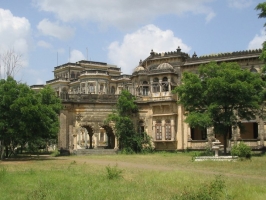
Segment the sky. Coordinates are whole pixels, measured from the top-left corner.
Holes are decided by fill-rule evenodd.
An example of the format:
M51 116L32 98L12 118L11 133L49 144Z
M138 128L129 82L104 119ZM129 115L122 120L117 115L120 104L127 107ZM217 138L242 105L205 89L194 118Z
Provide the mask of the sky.
M182 51L192 56L195 51L198 56L261 48L262 42L266 40L264 24L266 19L258 19L258 11L254 8L263 1L256 0L137 0L0 0L0 55L11 49L22 56L21 68L14 78L29 85L44 84L49 80L54 79L53 73L54 67L70 62L76 62L80 60L88 60L102 62L115 65L120 68L123 74L131 74L134 68L138 66L140 59L145 60L150 54L151 50L157 53L175 51L179 45Z

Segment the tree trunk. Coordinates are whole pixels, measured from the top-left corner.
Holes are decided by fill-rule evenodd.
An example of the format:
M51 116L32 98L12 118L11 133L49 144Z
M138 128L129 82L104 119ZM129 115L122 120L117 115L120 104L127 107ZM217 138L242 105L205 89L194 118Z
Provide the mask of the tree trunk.
M2 141L0 141L0 154L1 160L4 160L5 156L4 158L4 152L5 154L4 149L4 142Z
M5 149L5 155L6 153L5 157L8 158L8 154L9 150L8 152L8 146L6 144Z
M225 133L224 136L224 154L226 154L227 142L227 134L229 133Z

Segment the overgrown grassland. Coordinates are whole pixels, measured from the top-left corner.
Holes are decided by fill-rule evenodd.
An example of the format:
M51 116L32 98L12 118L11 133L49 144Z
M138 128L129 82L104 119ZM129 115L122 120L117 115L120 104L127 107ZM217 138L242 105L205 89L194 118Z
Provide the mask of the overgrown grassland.
M225 182L226 187L223 191L223 198L232 199L239 199L243 200L247 199L266 199L266 156L258 157L254 157L250 160L233 162L192 162L191 155L184 153L160 153L158 154L136 155L92 156L75 156L44 159L21 160L0 162L0 199L76 199L164 199L176 199L185 191L193 191L201 185L205 185L214 180L217 175L220 175ZM108 179L106 166L114 167L117 165L118 170L122 170L122 177L114 179Z

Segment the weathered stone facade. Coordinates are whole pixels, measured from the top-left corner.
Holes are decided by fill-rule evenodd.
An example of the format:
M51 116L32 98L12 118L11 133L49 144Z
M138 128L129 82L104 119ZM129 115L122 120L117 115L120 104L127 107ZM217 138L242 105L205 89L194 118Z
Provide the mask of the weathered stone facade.
M62 99L64 107L60 114L59 148L65 149L71 151L83 148L118 148L117 137L116 139L112 124L108 126L104 125L104 120L115 108L116 101L121 90L125 89L131 92L137 98L136 101L139 107L139 118L137 123L138 131L141 132L146 131L152 138L154 145L157 150L174 150L197 149L204 149L211 138L218 138L222 143L226 142L228 147L234 142L242 140L254 149L266 146L265 137L265 128L264 121L258 118L251 121L242 121L247 130L245 134L236 129L230 133L228 141L222 141L224 139L212 133L212 129L204 130L189 127L184 121L184 111L182 107L176 103L177 99L176 95L171 93L172 89L181 83L182 73L186 71L197 73L197 70L200 65L212 61L219 63L224 62L238 62L242 68L250 70L252 72L259 72L263 64L258 58L262 50L247 51L228 53L198 57L195 53L190 57L187 53L183 53L179 47L175 52L156 53L151 51L150 56L140 62L131 75L121 75L120 69L113 65L109 65L105 63L86 61L82 61L75 63L68 63L54 68L54 79L47 82L57 93Z

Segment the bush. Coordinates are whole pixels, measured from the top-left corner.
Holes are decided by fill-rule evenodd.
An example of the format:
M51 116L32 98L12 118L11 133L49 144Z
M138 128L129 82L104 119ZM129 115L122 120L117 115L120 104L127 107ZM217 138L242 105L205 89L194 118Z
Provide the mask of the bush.
M57 149L51 153L51 156L54 157L60 156L60 151L59 153L58 149Z
M251 158L251 148L245 144L245 143L241 141L239 144L234 145L231 149L231 155L234 156L238 156L240 158L249 158L247 159Z
M107 172L107 178L111 180L120 178L121 176L122 178L122 172L123 172L120 168L119 170L116 164L114 167L112 167L108 165L106 168Z
M221 177L222 176L216 176L215 179L208 183L203 184L196 188L190 188L188 187L182 191L180 195L174 197L173 199L186 200L206 200L221 199L225 199L226 194L224 193L225 185L226 187L225 182Z

